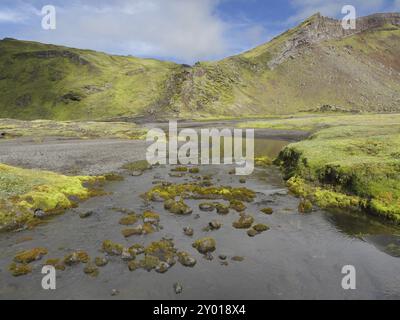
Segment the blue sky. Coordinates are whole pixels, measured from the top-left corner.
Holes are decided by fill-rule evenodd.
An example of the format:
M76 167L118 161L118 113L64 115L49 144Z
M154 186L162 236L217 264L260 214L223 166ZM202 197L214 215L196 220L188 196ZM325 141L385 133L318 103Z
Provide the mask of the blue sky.
M61 0L0 0L0 38L9 37L104 51L108 53L165 59L186 63L193 63L200 60L214 60L241 52L263 43L280 33L295 25L316 12L332 17L341 17L341 8L348 3L356 7L358 16L387 11L400 11L400 0L225 0L71 0L67 1ZM54 5L57 11L57 30L43 30L41 26L41 10L44 5Z

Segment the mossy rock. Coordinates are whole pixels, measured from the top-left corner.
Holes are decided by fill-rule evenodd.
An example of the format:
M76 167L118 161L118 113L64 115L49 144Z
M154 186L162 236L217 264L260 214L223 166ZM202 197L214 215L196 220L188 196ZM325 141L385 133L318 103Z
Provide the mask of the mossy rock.
M96 257L94 261L96 266L99 267L105 267L109 262L107 258L105 257Z
M136 244L132 245L129 249L133 251L137 255L143 254L145 251L145 247L143 245L139 244Z
M130 173L140 175L141 173L142 175L144 171L152 169L152 166L145 160L140 160L142 161L138 161L124 165L122 168L129 171Z
M144 233L144 229L142 225L140 225L134 228L123 229L121 232L121 233L125 238L129 238L133 236L138 236L143 234ZM149 231L148 229L147 231Z
M270 158L266 156L261 156L263 157L258 157L254 159L255 166L258 167L262 168L266 168L272 165L273 163L273 162Z
M121 218L119 222L120 225L124 225L127 226L136 224L138 222L138 218L136 214L131 214L127 216Z
M9 270L15 278L16 277L23 276L28 274L32 272L32 268L30 265L26 264L19 264L13 263L9 266Z
M208 237L207 238L203 238L195 241L192 246L196 249L202 254L206 254L210 252L214 252L216 249L216 243L215 239Z
M313 210L313 205L311 201L307 199L302 199L299 204L298 209L299 212L302 213L311 213Z
M248 230L247 233L249 237L254 237L260 233L256 231L256 230L252 228Z
M199 209L204 212L211 212L215 210L216 208L216 204L214 203L202 203L199 205Z
M18 263L27 264L31 262L40 260L42 257L48 253L48 250L44 248L35 248L33 249L24 251L19 253L14 257L14 261Z
M170 170L172 171L170 172L174 172L185 173L189 171L188 167L183 166L180 166L176 167Z
M60 271L64 271L66 268L62 260L61 259L48 259L44 264L44 265L49 266L53 266L56 270Z
M156 266L155 270L157 273L161 273L162 274L167 272L171 267L168 263L162 261Z
M144 223L143 226L143 233L144 235L148 235L153 233L157 231L155 226L153 225L155 224L149 223Z
M195 266L197 262L195 258L192 257L189 253L181 251L182 252L178 252L177 257L178 255L178 260L183 266L188 267L193 267Z
M160 215L151 211L147 211L143 213L143 219L144 223L158 224L160 221Z
M164 205L164 208L170 212L171 213L178 215L188 215L192 214L193 210L182 200L178 201L171 200L167 200Z
M131 261L136 259L136 254L135 250L134 250L130 248L124 248L121 255L122 260L127 261Z
M249 189L245 188L221 187L204 187L198 184L173 184L171 185L159 185L154 187L143 195L142 196L145 200L152 201L156 198L162 197L161 198L168 201L169 206L174 205L171 200L175 200L178 196L184 199L203 200L224 200L228 201L235 200L246 202L253 202L256 196L255 192Z
M254 219L252 216L248 215L242 215L239 219L233 223L233 227L237 229L246 229L251 228L252 224L254 223Z
M257 224L252 227L252 228L258 232L259 233L261 233L269 230L270 229L267 225L263 224Z
M241 201L235 200L231 200L230 203L230 209L232 209L238 212L244 212L247 208L245 204Z
M225 215L229 214L230 211L229 206L222 204L218 204L216 205L217 213L221 215Z
M109 255L114 256L119 256L122 254L124 247L120 244L115 243L109 240L107 240L103 242L102 246L102 250Z
M263 208L265 209L261 209L261 212L267 215L272 215L274 211L273 210L272 208Z
M131 272L135 271L140 268L140 263L136 261L131 261L128 263L128 267Z
M149 246L145 248L145 254L151 256L157 257L159 260L167 263L171 265L175 264L175 258L177 250L175 249L173 241L164 239L161 240L156 242L152 242Z
M68 255L64 258L64 264L68 266L71 266L76 265L80 263L88 263L90 259L90 258L87 252L83 251L76 251Z
M97 266L93 263L92 262L88 262L85 266L84 269L84 273L92 277L97 277L99 273L99 270Z
M156 269L157 267L160 263L160 259L154 256L150 255L145 255L144 259L140 261L139 260L139 265L141 268L146 270L149 271Z

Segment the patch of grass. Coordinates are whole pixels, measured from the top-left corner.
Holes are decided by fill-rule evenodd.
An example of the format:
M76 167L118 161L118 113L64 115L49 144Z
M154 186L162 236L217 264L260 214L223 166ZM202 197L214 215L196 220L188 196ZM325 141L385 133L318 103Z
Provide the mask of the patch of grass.
M371 213L385 218L396 223L400 223L400 132L399 117L377 116L374 121L372 117L353 116L353 126L341 126L324 129L314 134L307 140L290 145L282 151L277 161L282 167L291 190L300 196L309 198L322 207L337 207L344 208L357 207Z
M58 212L73 207L76 201L86 199L96 194L93 190L86 186L88 185L106 181L104 177L91 177L85 176L71 177L45 171L22 169L0 164L0 230L17 228L25 226L31 226L38 222L34 216L35 210L41 210L47 213Z
M306 115L294 114L292 116L280 119L276 119L253 121L239 123L238 126L241 128L268 129L315 132L325 128L344 126L365 126L366 131L370 133L372 129L376 131L379 129L379 123L383 123L388 126L391 125L395 126L400 124L400 114L372 114L350 115L336 114L326 115L310 114ZM349 134L349 132L343 132L343 135ZM363 134L360 130L358 134Z

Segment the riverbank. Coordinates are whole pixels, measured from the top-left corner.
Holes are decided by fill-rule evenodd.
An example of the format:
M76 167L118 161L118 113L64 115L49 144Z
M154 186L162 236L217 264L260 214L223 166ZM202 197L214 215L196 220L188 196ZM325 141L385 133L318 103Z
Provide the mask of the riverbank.
M275 120L252 123L241 124L241 127L275 128L314 131L313 135L302 142L291 144L282 151L276 163L282 167L289 189L299 196L323 208L341 208L361 210L371 214L376 215L396 224L400 224L400 115L348 115L318 118Z

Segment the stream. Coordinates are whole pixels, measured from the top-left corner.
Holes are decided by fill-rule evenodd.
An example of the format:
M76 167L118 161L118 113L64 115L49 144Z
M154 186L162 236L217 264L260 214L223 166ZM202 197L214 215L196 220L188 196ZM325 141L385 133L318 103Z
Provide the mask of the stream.
M78 209L71 210L34 229L15 233L0 234L0 299L225 299L400 299L400 230L358 213L315 209L311 214L302 214L298 212L299 199L289 194L277 167L257 168L252 175L246 178L246 184L240 183L240 177L227 174L233 168L229 166L200 166L200 175L211 175L215 185L249 188L257 193L255 201L247 205L246 213L251 214L257 223L267 224L271 229L252 238L243 230L234 229L231 224L238 219L238 213L232 211L223 217L215 212L203 212L199 210L199 204L206 201L186 200L187 204L194 210L189 216L176 216L164 210L162 203L145 203L140 196L154 186L153 182L161 180L176 183L194 182L188 173L179 178L170 176L170 166L146 170L141 176L124 175L125 180L107 183L104 189L109 194L84 201ZM57 271L57 290L43 291L41 268L47 258L62 258L75 250L85 250L92 258L104 255L100 250L104 240L111 240L127 247L137 244L146 245L164 238L173 239L176 248L190 253L198 262L193 268L187 268L178 263L164 274L140 269L131 272L121 257L110 257L108 265L99 269L98 277L90 277L83 272L83 264ZM118 222L125 215L114 208L125 208L140 213L151 210L160 214L162 229L152 234L124 238L121 233L123 227ZM17 252L43 246L50 251L42 260L32 263L33 273L21 277L13 277L8 268ZM288 142L280 140L256 139L256 153L276 157L278 153ZM213 237L217 242L212 261L207 260L192 247L194 240L204 237ZM342 268L347 265L355 266L357 273L357 290L346 290L342 289ZM223 223L221 230L211 231L202 230L215 218ZM183 228L189 226L194 229L194 237L184 236ZM75 212L94 211L89 218L83 219ZM273 208L273 215L265 215L260 210L267 207ZM179 283L183 290L181 294L175 294L174 283ZM226 255L228 264L222 264L219 255ZM244 261L231 261L234 256L243 257Z

